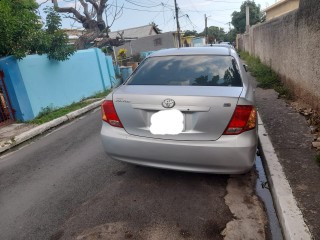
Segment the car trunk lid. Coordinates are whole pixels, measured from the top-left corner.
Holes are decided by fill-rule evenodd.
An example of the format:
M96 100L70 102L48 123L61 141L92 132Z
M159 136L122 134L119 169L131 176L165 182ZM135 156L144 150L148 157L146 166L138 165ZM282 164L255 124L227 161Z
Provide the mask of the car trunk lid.
M201 141L216 140L220 138L227 126L232 116L238 101L240 95L242 91L242 87L202 86L149 86L123 85L114 92L113 97L114 106L126 132L132 135L152 138L178 140L185 141L193 141L197 140ZM163 110L168 110L162 104L166 99L170 99L174 100L175 104L172 109L176 109L182 112L184 119L184 127L181 133L175 135L165 134L153 134L150 132L151 116L156 113Z

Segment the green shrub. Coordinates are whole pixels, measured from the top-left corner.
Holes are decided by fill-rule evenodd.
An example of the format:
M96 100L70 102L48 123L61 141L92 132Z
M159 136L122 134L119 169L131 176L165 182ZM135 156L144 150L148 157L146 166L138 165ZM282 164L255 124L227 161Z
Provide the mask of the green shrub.
M283 83L279 80L279 76L268 66L263 64L259 58L250 55L249 53L241 51L240 53L240 57L248 64L248 69L251 73L251 75L255 77L258 82L258 87L265 89L273 89L278 92L280 96L285 98L288 99L293 99L293 94L289 90L289 89L285 87Z
M60 108L55 108L52 106L48 106L44 108L42 108L40 112L36 118L30 121L30 123L37 124L42 124L65 115L73 111L77 110L86 106L92 103L91 101L86 101L87 99L94 98L101 98L106 96L110 91L111 90L108 90L104 91L98 92L91 96L86 98L84 98L79 102L70 104L70 105Z

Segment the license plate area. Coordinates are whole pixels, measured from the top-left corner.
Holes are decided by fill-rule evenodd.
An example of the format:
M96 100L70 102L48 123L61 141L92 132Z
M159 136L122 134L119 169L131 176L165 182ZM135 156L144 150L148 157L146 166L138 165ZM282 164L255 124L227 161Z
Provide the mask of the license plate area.
M163 110L150 113L149 124L149 128L151 133L155 135L177 135L185 131L185 114L180 111L176 109L172 109L168 110Z

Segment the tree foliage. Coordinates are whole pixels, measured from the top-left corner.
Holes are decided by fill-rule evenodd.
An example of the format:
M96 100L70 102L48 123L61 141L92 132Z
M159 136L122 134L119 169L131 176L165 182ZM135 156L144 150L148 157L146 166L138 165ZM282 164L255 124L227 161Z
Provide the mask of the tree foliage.
M11 55L15 55L19 58L23 57L29 49L30 43L35 35L37 31L41 29L41 26L38 21L39 21L38 17L35 12L37 8L37 4L32 0L1 0L0 3L0 57Z
M230 29L230 31L226 33L224 41L232 43L236 41L236 37L237 33L236 29L232 28L234 29Z
M46 20L46 27L45 32L44 34L48 42L47 41L47 45L44 46L44 52L48 54L48 58L51 59L58 60L62 61L67 59L74 53L75 49L73 46L68 44L68 37L66 33L62 30L60 29L61 25L61 20L62 22L60 15L51 8L46 8L45 11L47 13Z
M159 34L163 32L162 31L156 23L152 21L152 22L148 24L151 25L156 29L156 30Z
M249 12L250 18L249 17L250 25L253 25L259 22L261 22L265 21L265 17L263 13L261 11L259 3L258 5L253 1L248 0L244 2L243 2L240 8L240 12L234 11L232 14L232 20L231 22L235 29L236 29L237 33L244 33L246 29L246 7L248 4L249 8Z
M207 28L208 38L208 42L212 42L217 41L217 42L221 41L225 41L225 34L224 29L216 26L211 26ZM203 32L199 33L198 36L206 36L206 29L204 29Z
M28 54L38 53L39 54L48 54L48 59L61 60L66 60L69 56L73 54L74 50L71 46L68 45L68 36L61 30L59 28L61 24L61 18L52 11L48 10L46 29L42 29L42 23L39 16L35 13L39 5L33 0L0 0L0 57L12 55L19 59L23 58Z
M184 36L198 36L199 35L196 30L186 30L183 35Z
M224 41L232 43L233 42L235 42L237 33L235 29L231 29L227 32L224 31L224 29L216 26L212 26L208 27L208 41L209 45L211 43ZM198 31L192 30L186 30L183 36L187 36L204 37L206 33L205 30L203 32L199 33L196 32Z
M212 38L213 39L214 39L219 42L220 41L224 41L225 39L225 33L223 28L218 27L214 26L210 26L209 28L208 26L208 37ZM205 33L205 29L204 32L202 33Z

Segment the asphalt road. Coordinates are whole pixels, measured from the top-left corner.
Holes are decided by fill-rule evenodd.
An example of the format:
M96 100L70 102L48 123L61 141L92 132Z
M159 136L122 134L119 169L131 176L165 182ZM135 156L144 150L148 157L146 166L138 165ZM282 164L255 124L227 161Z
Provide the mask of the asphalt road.
M104 153L99 134L101 125L100 114L97 110L44 136L38 138L21 148L0 158L0 239L103 239L222 239L220 232L225 229L228 222L232 221L234 214L225 203L226 189L229 179L229 175L218 175L196 174L162 170L131 165L112 160ZM241 182L247 186L251 178L246 175L239 180L232 178L237 189L241 188ZM246 199L248 205L254 201Z

